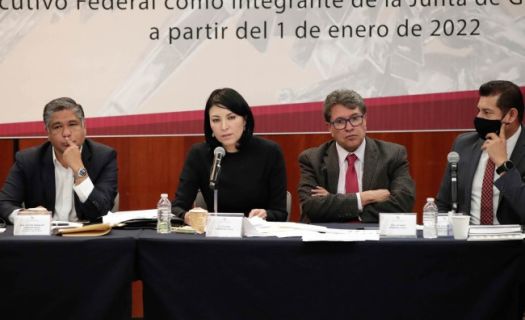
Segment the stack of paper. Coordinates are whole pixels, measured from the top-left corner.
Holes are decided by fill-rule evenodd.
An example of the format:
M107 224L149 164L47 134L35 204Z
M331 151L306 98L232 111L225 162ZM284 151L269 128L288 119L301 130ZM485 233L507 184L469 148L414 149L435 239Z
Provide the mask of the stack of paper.
M263 237L267 236L286 237L301 237L303 241L307 242L318 241L356 241L379 240L379 230L366 230L344 229L335 229L317 225L289 222L269 222L259 218L254 217L245 220L244 226L244 236L251 237Z
M302 240L306 242L321 241L353 242L356 241L379 241L380 237L379 230L367 230L345 229L333 229L329 228L323 233L310 234L302 236Z
M281 238L286 237L300 237L306 234L325 231L327 228L323 226L319 226L308 224L289 222L269 222L258 217L253 217L244 220L243 229L244 236L249 237L262 237L273 236Z
M474 225L470 226L468 241L488 241L511 240L520 240L524 239L524 234L522 233L522 229L520 225L513 224L509 225Z
M112 213L114 212L108 212L108 214L102 217L103 223L108 224L111 226L116 226L127 221L139 219L150 219L156 221L157 217L157 209L152 209L150 210L143 210L127 211L123 211Z

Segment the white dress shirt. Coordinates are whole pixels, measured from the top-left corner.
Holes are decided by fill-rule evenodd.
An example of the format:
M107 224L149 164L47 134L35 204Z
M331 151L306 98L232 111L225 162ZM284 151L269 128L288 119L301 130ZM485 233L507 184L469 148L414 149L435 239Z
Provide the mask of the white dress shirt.
M484 174L489 157L486 151L482 151L482 153L472 182L471 205L470 213L471 217L471 224L480 224L481 193ZM507 138L506 143L507 154L509 158L511 156L521 132L521 125L516 132L511 137ZM493 224L499 224L497 217L497 212L499 205L499 197L500 193L497 187L493 185ZM500 177L494 170L494 182Z
M347 151L336 142L336 148L338 156L339 166L339 173L337 191L340 194L346 194L346 174L348 166L348 163L346 159L350 152ZM361 211L363 210L360 194L362 191L362 183L363 171L364 157L366 142L364 138L361 144L353 153L358 157L354 164L355 169L357 174L359 190L361 192L356 193L358 205L358 210Z
M74 204L74 191L77 195L82 204L85 202L95 187L89 177L89 176L78 185L74 186L74 174L71 168L66 168L60 163L56 157L54 147L53 149L53 160L55 171L55 204L53 220L62 221L78 221L78 218Z

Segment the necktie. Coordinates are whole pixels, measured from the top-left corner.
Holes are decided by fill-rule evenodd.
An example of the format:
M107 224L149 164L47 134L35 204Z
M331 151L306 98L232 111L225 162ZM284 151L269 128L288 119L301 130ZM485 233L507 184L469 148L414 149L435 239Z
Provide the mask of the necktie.
M493 188L494 172L495 164L489 159L488 159L484 175L482 186L481 200L480 219L480 224L486 224L493 225Z
M359 192L358 182L357 175L355 168L355 161L357 160L357 156L354 154L349 154L346 159L348 164L348 167L346 172L345 189L346 193L355 193Z

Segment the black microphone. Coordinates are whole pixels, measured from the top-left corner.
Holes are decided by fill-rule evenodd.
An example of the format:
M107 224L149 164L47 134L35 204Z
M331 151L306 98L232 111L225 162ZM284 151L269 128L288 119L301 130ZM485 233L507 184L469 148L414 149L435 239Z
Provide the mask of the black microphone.
M211 170L209 185L212 190L215 190L217 186L217 182L219 175L221 167L221 163L222 159L225 155L225 150L224 148L219 146L214 149L214 158Z
M453 212L457 212L458 207L457 200L457 174L458 164L460 157L458 153L454 151L451 151L447 156L448 163L449 163L451 179L451 194L452 210Z

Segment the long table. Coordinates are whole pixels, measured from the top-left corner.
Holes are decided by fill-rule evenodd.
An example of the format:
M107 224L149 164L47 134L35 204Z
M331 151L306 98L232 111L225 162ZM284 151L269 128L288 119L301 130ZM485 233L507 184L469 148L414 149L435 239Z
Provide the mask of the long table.
M131 315L131 282L135 279L143 279L144 318L152 319L521 319L523 304L523 264L525 249L523 241L489 242L472 242L441 239L382 240L377 242L335 243L302 243L299 238L255 238L229 239L207 238L198 235L156 234L154 230L131 231L113 230L109 236L89 238L35 237L13 237L11 229L0 235L0 310L2 317L21 319L129 319Z
M99 237L81 238L50 236L13 236L11 225L6 232L0 234L0 302L0 318L11 319L131 319L131 283L135 277L135 251L136 241L139 231L125 231L113 230L110 235Z
M522 241L488 242L472 242L443 239L382 240L377 242L335 243L303 243L297 238L278 239L274 238L215 239L192 235L159 235L147 229L138 238L138 271L144 286L144 319L477 319L522 319L522 295L524 245Z

